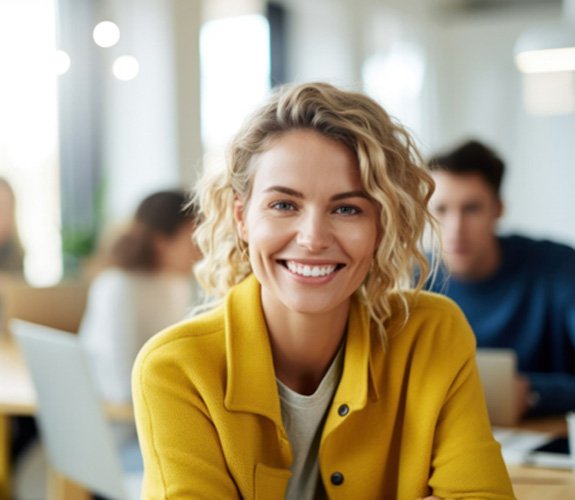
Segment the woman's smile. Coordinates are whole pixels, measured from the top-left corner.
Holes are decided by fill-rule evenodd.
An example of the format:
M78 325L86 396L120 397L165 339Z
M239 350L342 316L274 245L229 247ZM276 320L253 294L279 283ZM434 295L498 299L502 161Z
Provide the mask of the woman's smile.
M325 277L330 275L336 271L338 266L337 264L320 265L306 264L290 260L285 262L285 266L294 274L301 276L308 277Z

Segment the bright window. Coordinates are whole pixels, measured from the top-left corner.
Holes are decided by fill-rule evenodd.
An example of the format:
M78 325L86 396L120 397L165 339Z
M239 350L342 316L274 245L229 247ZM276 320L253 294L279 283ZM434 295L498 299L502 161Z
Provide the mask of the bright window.
M223 153L230 139L240 126L244 118L265 98L270 88L270 64L269 27L267 19L261 15L244 15L209 21L203 26L201 32L201 47L202 137L206 154L205 163L206 168L213 168L223 160Z
M416 45L405 42L395 42L387 52L376 54L366 60L363 67L363 77L366 92L379 102L389 113L398 119L405 125L416 132L420 131L422 123L420 99L423 85L424 73L425 68L423 55Z
M59 189L57 149L57 92L55 66L55 2L44 0L20 0L0 3L0 131L0 175L7 178L14 188L17 199L17 218L20 235L26 251L25 274L28 281L35 285L50 285L60 280L62 273L61 245L59 230Z

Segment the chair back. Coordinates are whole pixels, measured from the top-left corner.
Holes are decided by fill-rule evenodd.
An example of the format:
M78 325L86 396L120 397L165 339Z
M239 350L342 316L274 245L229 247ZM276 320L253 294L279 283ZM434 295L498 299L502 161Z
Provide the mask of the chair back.
M16 318L70 332L77 332L84 312L87 298L88 282L74 281L63 282L57 285L48 287L34 287L22 280L3 280L0 284L0 300L2 304L2 314L6 323L5 328L10 331L9 319Z
M49 462L54 469L93 492L114 499L127 499L119 453L114 440L112 433L77 336L45 326L15 319L9 324L30 370L37 395L39 425Z

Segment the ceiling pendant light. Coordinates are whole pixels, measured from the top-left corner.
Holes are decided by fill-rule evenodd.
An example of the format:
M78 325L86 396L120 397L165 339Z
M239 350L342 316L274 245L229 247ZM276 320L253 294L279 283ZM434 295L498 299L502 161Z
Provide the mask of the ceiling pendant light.
M516 64L519 70L524 73L549 73L575 70L575 0L563 0L563 21L558 24L536 27L526 30L517 40L514 51Z
M95 43L99 46L104 48L108 48L113 46L119 41L120 37L120 31L118 26L114 22L110 21L101 21L94 27L93 34L93 38Z

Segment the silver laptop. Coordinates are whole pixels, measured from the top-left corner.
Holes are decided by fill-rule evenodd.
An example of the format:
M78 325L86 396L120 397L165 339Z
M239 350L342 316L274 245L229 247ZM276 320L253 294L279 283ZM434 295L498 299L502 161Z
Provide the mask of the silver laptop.
M489 417L493 426L511 426L516 424L518 420L516 405L515 384L515 379L517 375L517 355L512 349L492 348L477 348L477 363L485 395Z

